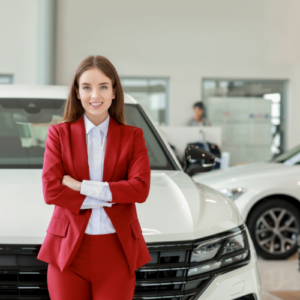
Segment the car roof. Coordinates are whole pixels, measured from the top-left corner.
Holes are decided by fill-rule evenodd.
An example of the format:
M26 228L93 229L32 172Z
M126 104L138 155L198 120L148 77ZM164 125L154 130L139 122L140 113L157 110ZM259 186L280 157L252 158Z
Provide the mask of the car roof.
M62 86L40 85L0 85L0 98L14 98L47 99L66 99L68 95L70 88L66 86ZM127 94L124 93L124 97L125 103L137 104L137 101Z

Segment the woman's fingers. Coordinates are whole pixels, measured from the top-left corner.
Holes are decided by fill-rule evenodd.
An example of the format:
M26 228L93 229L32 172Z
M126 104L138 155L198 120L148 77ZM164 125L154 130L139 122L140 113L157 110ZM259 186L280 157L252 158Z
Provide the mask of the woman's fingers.
M62 184L67 186L69 185L67 185L70 180L68 179L72 178L68 175L64 175L62 180Z
M64 185L74 190L80 191L81 187L81 182L80 182L76 180L70 176L68 175L64 175L62 181L62 185Z

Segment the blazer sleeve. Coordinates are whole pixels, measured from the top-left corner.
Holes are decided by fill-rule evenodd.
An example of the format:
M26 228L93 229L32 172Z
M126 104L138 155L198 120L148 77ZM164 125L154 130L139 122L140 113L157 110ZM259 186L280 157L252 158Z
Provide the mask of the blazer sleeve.
M79 214L81 206L83 202L86 197L85 195L81 195L79 191L73 190L61 184L63 176L67 175L64 169L62 161L61 145L60 140L59 133L54 126L50 126L48 132L46 143L42 176L42 180L44 199L47 204L60 206L68 209L75 214Z
M112 194L112 203L118 203L127 204L136 202L141 203L145 202L148 196L150 188L150 177L151 173L150 164L149 160L148 153L143 135L142 129L136 128L134 140L133 151L130 163L128 169L128 173L127 180L124 180L116 182L109 182L109 186Z

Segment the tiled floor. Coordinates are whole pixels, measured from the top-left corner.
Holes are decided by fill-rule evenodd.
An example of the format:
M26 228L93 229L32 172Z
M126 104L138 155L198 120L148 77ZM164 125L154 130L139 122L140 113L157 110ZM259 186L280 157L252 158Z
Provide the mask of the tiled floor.
M261 276L263 293L263 300L300 300L300 273L298 270L298 256L296 255L288 260L278 261L267 261L260 258L259 260L259 264Z

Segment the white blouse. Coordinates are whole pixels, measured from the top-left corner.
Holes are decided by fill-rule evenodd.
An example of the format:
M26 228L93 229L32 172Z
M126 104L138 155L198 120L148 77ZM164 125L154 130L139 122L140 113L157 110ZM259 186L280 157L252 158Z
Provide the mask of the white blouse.
M85 233L92 235L107 234L116 232L110 220L103 207L105 206L110 207L112 206L112 195L109 186L107 182L102 182L103 174L103 168L106 144L106 140L109 124L110 116L108 116L106 120L98 126L95 126L84 114L84 122L86 131L86 135L88 158L90 181L83 180L80 193L87 196L82 205L81 209L92 209L92 213L88 224Z

